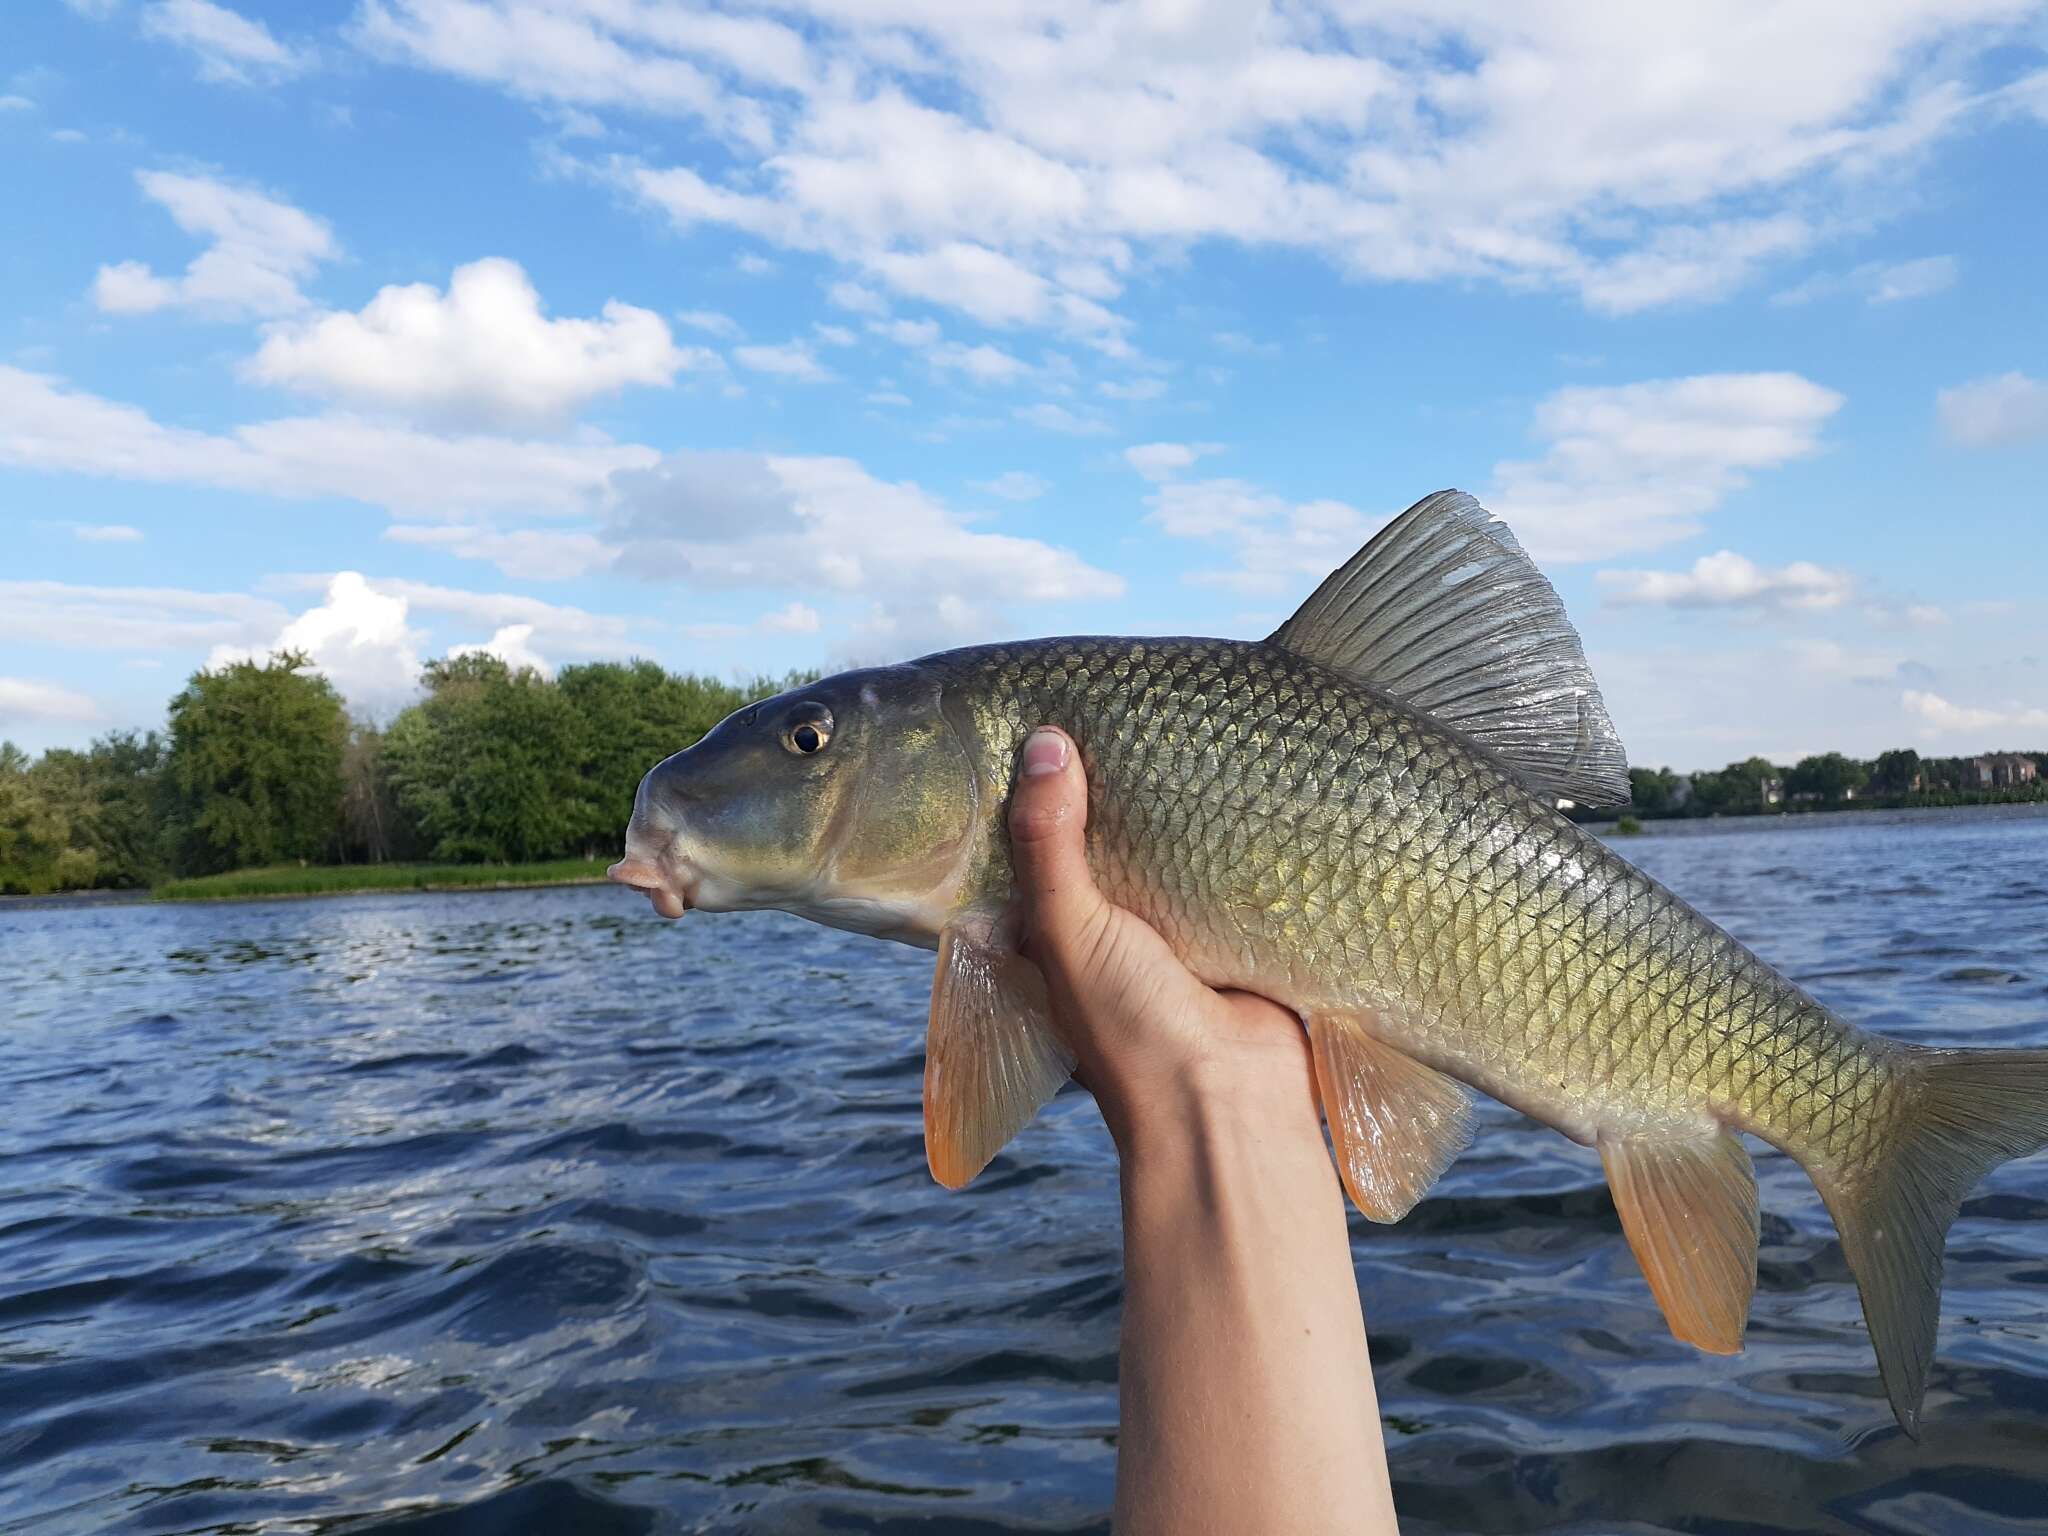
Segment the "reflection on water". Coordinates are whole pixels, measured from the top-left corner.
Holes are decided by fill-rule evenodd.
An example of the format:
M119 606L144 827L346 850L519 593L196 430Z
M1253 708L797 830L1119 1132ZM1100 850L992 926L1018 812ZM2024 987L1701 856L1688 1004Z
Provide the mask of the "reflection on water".
M1070 1092L966 1193L946 1195L924 1173L917 1105L929 958L769 915L657 923L624 891L578 890L0 914L0 1018L0 1531L1104 1531L1112 1482L1118 1274L1114 1166L1091 1104ZM1626 1249L1592 1154L1489 1104L1478 1143L1406 1223L1353 1230L1405 1526L1416 1532L2048 1532L2048 1157L2003 1169L1968 1203L1950 1245L1944 1325L1922 1446L1892 1429L1840 1251L1810 1186L1788 1159L1759 1148L1765 1228L1748 1352L1716 1360L1672 1342ZM2048 819L1963 817L1630 840L1624 850L1853 1018L1926 1042L2048 1045Z

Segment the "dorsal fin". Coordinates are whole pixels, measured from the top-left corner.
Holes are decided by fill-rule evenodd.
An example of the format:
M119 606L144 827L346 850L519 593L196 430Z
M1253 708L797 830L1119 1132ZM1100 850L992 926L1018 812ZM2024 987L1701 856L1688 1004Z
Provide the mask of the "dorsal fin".
M1590 805L1626 804L1630 789L1624 752L1560 599L1506 527L1468 494L1449 490L1427 497L1399 516L1320 586L1269 641L1381 689L1494 750L1531 789Z

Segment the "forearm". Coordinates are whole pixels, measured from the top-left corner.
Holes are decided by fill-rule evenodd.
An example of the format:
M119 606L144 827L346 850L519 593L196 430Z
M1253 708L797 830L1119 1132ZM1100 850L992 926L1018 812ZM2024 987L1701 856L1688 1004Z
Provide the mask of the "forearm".
M1193 1091L1118 1124L1125 1234L1125 1283L1116 1528L1122 1536L1162 1533L1393 1533L1395 1528L1378 1413L1340 1191L1305 1086L1278 1092L1235 1083L1211 1092Z

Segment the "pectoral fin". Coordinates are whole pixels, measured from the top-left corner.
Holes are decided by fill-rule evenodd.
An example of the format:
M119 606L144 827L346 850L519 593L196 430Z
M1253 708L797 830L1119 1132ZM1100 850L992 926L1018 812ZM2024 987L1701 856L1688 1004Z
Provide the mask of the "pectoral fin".
M973 1179L1069 1078L1076 1061L1052 1029L1043 979L1037 968L1018 954L950 926L941 934L931 1002L923 1095L926 1153L933 1178L948 1188L961 1188Z
M1599 1147L1624 1231L1675 1336L1710 1353L1739 1353L1755 1283L1759 1229L1757 1192L1751 1158L1735 1134L1725 1132L1680 1142L1656 1137L1600 1137Z
M1469 1091L1455 1080L1370 1037L1349 1016L1311 1016L1308 1023L1319 1090L1341 1178L1355 1205L1373 1222L1392 1223L1408 1213L1470 1141L1472 1116Z

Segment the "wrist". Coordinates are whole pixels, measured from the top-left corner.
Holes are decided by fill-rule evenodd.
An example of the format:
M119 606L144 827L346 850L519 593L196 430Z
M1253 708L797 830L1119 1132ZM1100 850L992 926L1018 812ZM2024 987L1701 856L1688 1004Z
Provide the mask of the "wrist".
M1139 1082L1116 1084L1097 1094L1111 1135L1126 1166L1167 1161L1179 1164L1223 1154L1298 1155L1306 1150L1327 1166L1327 1155L1311 1076L1300 1070L1265 1071L1267 1065L1203 1057Z

